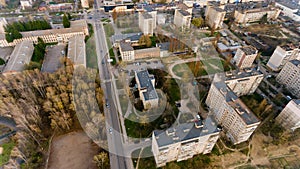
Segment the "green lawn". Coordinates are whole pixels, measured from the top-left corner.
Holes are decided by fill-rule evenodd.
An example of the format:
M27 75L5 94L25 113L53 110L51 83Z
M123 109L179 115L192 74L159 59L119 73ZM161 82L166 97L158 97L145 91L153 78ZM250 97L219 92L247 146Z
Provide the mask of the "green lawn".
M113 48L112 47L112 45L110 41L110 38L113 34L114 36L114 31L113 26L109 23L105 24L102 25L104 25L104 29L105 31L107 44L109 49Z
M94 36L93 34L87 41L86 44L86 55L87 63L87 67L97 69L98 67L97 55L96 50L96 46Z
M0 156L0 166L1 166L8 162L8 161L10 157L11 152L14 146L15 146L15 142L11 141L10 142L2 144L1 147L3 147L3 152Z

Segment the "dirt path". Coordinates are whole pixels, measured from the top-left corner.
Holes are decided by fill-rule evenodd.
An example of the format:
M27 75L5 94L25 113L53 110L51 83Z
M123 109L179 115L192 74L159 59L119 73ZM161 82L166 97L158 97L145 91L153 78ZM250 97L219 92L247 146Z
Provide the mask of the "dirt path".
M80 132L71 132L71 133L54 138L51 146L51 150L49 162L48 169L97 169L96 165L93 162L93 156L97 154L97 149L98 151L99 147L91 141L89 137L82 131L78 131Z

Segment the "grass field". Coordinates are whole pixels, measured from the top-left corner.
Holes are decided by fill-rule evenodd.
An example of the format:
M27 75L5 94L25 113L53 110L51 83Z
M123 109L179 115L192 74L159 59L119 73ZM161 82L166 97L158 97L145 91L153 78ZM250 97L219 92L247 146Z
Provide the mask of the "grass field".
M96 69L98 68L98 64L96 51L96 47L94 35L92 35L88 40L86 43L86 55L87 63L87 67Z
M2 144L1 147L3 147L3 152L0 156L0 166L1 166L8 162L8 161L10 157L11 152L14 146L15 146L15 142L11 141L10 142Z

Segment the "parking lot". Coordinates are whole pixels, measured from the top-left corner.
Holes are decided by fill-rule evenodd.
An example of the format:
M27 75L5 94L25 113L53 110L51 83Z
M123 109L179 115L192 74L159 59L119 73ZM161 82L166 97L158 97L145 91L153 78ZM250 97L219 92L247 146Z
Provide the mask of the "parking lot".
M46 52L44 60L41 71L43 72L47 72L52 73L56 71L61 65L61 58L65 56L65 49L66 45L64 44L57 44L59 45L47 46L46 51L48 52Z

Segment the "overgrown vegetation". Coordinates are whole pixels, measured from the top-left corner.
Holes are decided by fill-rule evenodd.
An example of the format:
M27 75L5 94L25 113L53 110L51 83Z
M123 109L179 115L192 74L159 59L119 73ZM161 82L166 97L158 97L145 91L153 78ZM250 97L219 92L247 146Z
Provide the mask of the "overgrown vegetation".
M62 134L74 130L81 129L81 125L91 139L98 140L105 132L104 116L101 112L103 109L102 104L102 98L103 94L100 88L100 80L91 78L92 77L98 78L97 72L82 67L78 67L74 71L73 66L69 60L64 60L65 67L52 74L38 72L40 70L25 71L13 76L1 76L0 84L1 88L0 97L0 115L6 117L12 117L18 126L18 130L15 137L18 141L15 152L8 165L13 166L12 168L18 168L16 160L20 156L24 161L21 168L41 168L45 160L44 155L47 151L48 144L47 142L54 133L58 133ZM95 86L94 90L89 89L91 86ZM76 93L76 90L81 91ZM91 105L94 101L96 103ZM98 109L98 104L100 108ZM80 121L80 126L78 120ZM76 112L75 110L76 103Z
M10 157L11 152L16 143L12 140L8 142L1 145L1 146L3 149L3 151L1 155L0 156L0 166L2 166L6 163L7 163Z
M38 43L34 45L34 50L33 55L31 59L32 63L33 62L41 63L43 61L45 53L46 45L42 39L40 38L38 38Z
M0 59L0 65L4 65L5 63L5 62L1 57Z
M63 24L64 28L69 28L70 26L71 25L69 19L70 21L71 17L68 13L68 16L65 12L62 19L63 19Z

